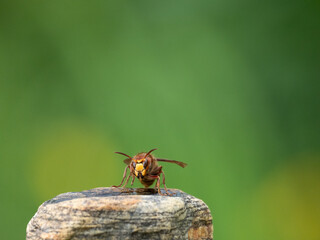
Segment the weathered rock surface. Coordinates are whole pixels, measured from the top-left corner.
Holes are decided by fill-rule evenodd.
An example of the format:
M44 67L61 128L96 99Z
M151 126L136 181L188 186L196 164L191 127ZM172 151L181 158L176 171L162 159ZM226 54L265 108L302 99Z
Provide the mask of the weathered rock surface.
M203 201L181 191L176 189L168 189L175 194L172 196L162 196L157 194L154 189L147 189L98 188L81 192L73 192L61 194L54 198L43 203L28 224L27 229L27 240L54 239L163 239L213 239L213 230L212 219L209 208Z

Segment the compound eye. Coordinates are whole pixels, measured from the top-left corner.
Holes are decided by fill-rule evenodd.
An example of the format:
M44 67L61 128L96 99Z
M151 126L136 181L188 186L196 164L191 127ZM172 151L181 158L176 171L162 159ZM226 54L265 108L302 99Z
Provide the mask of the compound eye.
M136 163L133 161L132 160L132 164L134 168L136 167Z
M148 163L148 161L146 159L143 164L143 167L146 168Z

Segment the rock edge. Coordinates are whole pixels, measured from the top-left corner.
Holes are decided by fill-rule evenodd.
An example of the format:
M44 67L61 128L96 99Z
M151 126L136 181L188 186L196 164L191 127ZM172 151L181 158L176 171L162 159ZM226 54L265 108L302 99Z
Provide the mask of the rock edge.
M154 189L138 188L97 188L80 192L72 192L60 194L54 198L43 203L27 225L27 240L60 239L160 239L213 239L213 232L212 217L208 206L201 200L179 190L175 189L168 189L175 195L171 196L162 196L156 193Z

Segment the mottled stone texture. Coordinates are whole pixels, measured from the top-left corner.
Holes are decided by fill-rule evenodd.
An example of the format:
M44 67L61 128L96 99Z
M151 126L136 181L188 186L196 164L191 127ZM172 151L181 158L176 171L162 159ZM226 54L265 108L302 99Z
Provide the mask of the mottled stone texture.
M169 189L175 195L169 196L161 196L156 193L154 189L97 188L91 190L80 192L73 192L61 194L54 198L43 203L28 224L27 229L27 240L54 239L163 239L213 239L213 230L212 219L208 206L202 201L177 189Z

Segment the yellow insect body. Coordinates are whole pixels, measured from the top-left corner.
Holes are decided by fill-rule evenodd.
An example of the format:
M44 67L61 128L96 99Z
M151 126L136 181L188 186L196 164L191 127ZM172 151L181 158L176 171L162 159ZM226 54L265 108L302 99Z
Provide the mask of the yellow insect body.
M131 176L132 178L131 186L133 183L136 176L142 184L146 187L148 187L156 181L156 188L159 194L163 195L160 190L160 175L162 175L162 181L167 195L172 195L168 191L165 182L165 178L164 173L162 170L162 166L158 166L158 161L174 163L184 168L187 164L179 161L164 159L155 158L151 153L153 151L157 149L153 149L146 153L144 152L139 153L133 157L130 157L129 155L119 152L115 152L122 155L128 157L124 161L127 165L124 172L123 178L120 185L113 187L121 187L125 179L126 179L124 186L126 186ZM130 173L127 178L127 169L130 169Z
M136 169L135 167L136 171L137 171L141 172L144 168L142 163L138 163L137 165L136 163Z

